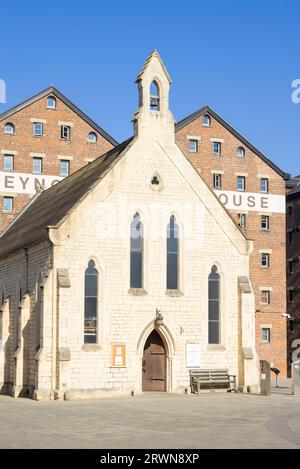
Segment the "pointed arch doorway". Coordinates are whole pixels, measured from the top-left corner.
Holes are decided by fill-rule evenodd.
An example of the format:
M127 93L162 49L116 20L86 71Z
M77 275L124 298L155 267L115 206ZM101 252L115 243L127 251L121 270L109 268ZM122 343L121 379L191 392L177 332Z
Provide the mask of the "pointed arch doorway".
M162 392L166 391L167 371L166 367L167 363L166 349L162 339L158 332L154 329L147 338L144 348L142 364L142 391L158 391Z

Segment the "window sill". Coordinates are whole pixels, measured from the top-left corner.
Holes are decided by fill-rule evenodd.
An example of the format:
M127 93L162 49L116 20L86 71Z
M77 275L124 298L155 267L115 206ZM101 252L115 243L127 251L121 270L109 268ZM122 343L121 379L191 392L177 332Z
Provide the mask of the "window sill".
M224 346L220 344L208 344L207 349L210 350L215 350L224 351L226 350L225 346Z
M130 294L134 296L142 296L147 295L147 291L143 288L130 288L128 292Z
M7 214L11 214L11 215L15 212L11 211L2 210L2 213Z
M176 289L172 290L173 289L168 289L165 291L165 295L171 297L180 297L184 295L184 294L180 289Z
M45 136L47 135L45 134L41 135L37 135L33 134L33 137L40 138L44 137Z
M101 349L100 345L98 344L83 344L81 348L82 351L89 352L93 352L100 351Z

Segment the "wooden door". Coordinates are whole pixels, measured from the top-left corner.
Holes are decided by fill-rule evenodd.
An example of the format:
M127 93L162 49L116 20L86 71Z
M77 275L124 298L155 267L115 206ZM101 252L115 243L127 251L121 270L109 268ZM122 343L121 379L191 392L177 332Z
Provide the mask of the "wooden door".
M164 345L162 340L159 334L153 329L146 342L144 349L142 369L142 391L166 391L166 354Z

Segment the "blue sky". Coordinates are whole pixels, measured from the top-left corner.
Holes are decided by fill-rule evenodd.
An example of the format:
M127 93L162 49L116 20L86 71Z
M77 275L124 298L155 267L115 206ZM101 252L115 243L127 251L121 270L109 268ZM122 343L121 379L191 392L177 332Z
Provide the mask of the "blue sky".
M132 134L131 119L137 107L137 92L134 81L149 52L157 47L173 80L171 95L171 107L177 121L205 104L209 105L285 171L295 174L300 174L300 155L299 140L300 106L291 102L291 82L300 77L299 38L300 0L247 1L157 0L134 0L28 1L11 0L2 3L0 36L2 45L0 56L0 78L5 80L7 87L7 103L0 105L0 113L53 83L56 87L120 142Z

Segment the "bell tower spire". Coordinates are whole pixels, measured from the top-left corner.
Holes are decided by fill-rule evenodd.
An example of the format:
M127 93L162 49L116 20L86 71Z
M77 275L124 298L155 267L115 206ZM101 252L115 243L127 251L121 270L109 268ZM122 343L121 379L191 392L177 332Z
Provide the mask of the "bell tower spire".
M152 138L167 139L171 139L175 140L174 119L169 107L169 94L170 86L172 82L169 74L158 52L155 49L148 57L142 69L137 78L136 82L138 86L139 96L139 107L134 116L134 132L136 136L140 136Z

